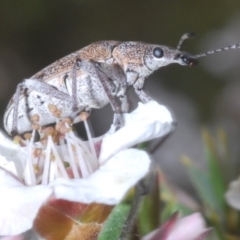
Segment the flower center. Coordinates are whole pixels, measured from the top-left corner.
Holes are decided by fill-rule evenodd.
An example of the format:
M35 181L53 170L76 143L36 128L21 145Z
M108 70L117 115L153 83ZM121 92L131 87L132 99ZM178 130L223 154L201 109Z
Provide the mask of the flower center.
M88 142L83 141L75 135L70 126L72 123L68 118L57 123L55 127L45 127L40 130L33 130L32 134L25 134L25 140L19 138L15 138L24 148L24 152L26 156L26 161L22 163L24 171L23 174L23 181L28 185L32 185L41 184L46 185L58 178L75 178L73 179L82 178L86 178L98 169L99 165L95 148L95 142L91 135L87 121L85 119L84 123L88 138ZM40 138L40 142L34 142L37 131L38 131Z

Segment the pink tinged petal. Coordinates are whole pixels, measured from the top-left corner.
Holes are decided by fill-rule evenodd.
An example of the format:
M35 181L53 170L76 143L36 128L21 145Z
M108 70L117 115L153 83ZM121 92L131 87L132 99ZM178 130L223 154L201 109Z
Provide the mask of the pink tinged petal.
M227 192L226 191L225 197L228 204L232 207L238 210L240 210L240 179L238 179L236 180L231 182Z
M173 214L168 221L164 223L161 227L156 230L155 230L144 237L143 236L142 240L167 240L169 235L170 235L171 231L173 231L173 230L175 226L179 216L179 212L177 212ZM178 237L177 239L179 240Z
M182 240L193 240L198 239L201 235L205 233L206 229L205 222L201 214L199 213L195 213L181 219L176 226L174 230L174 231L171 232L167 239L168 240L177 240L175 239Z
M57 179L49 185L53 187L55 197L59 199L64 199L70 201L85 203L100 203L112 205L118 204L122 199L128 190L138 182L141 178L145 176L149 169L150 161L149 156L143 151L135 149L128 149L117 154L110 159L102 166L92 175L87 178L83 179L74 179L70 180L64 179Z
M28 187L24 185L11 174L1 168L0 169L0 190L1 194L0 201L0 235L4 236L15 235L19 234L31 228L33 223L33 221L36 216L38 211L41 206L49 197L52 193L51 189L47 187L39 185L38 186Z
M24 234L20 234L22 235L12 236L10 236L0 237L0 240L24 240L25 239Z
M195 213L189 216L185 217L181 219L177 222L178 216L178 212L177 212L165 223L158 229L152 232L145 236L142 240L204 240L208 235L211 229L206 229L205 225L205 221L200 213Z
M101 151L99 159L101 165L109 158L121 150L126 149L139 143L151 140L151 139L163 137L172 131L173 127L173 119L170 112L165 106L161 105L154 101L151 101L145 104L141 103L140 102L138 108L129 114L123 114L124 120L124 126L116 132L112 133L108 133L103 139Z
M203 232L200 236L194 239L195 240L205 240L208 236L209 234L212 230L213 229L209 228Z

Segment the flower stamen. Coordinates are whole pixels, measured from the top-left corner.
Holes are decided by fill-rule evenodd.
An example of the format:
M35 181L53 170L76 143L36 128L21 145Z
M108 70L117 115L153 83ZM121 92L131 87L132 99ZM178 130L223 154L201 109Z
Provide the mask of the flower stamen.
M86 131L90 147L91 152L96 159L97 159L97 155L95 150L94 145L90 131L87 120L86 121L85 119L84 124Z
M29 185L35 185L36 183L36 178L34 172L34 167L32 163L32 155L33 141L35 137L36 130L33 130L31 139L26 141L27 143L27 148L28 150L27 155L27 159L26 166L24 170L24 175L23 173L25 183Z
M85 119L84 124L88 138L88 143L84 142L75 135L71 127L72 122L67 119L58 122L55 127L48 127L38 130L40 138L40 142L34 142L36 131L34 129L32 135L28 134L24 141L23 139L16 141L21 145L25 146L27 159L24 165L23 181L28 185L34 185L39 184L46 185L58 178L75 178L73 179L85 178L89 176L99 168L99 165L93 139L87 122Z

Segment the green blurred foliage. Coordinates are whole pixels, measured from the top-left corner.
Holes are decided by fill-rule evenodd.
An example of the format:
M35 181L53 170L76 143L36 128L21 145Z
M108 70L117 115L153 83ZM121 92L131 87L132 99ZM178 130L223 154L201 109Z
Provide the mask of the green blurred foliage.
M228 206L225 199L225 194L227 190L227 173L226 168L231 168L231 157L225 132L221 128L217 130L217 136L213 137L207 130L203 130L203 137L205 152L205 159L207 164L207 168L205 171L194 164L189 158L185 157L182 159L191 181L197 192L197 193L201 200L201 208L210 226L214 228L215 232L220 240L236 240L240 238L240 232L239 228L240 224L239 211L233 209Z

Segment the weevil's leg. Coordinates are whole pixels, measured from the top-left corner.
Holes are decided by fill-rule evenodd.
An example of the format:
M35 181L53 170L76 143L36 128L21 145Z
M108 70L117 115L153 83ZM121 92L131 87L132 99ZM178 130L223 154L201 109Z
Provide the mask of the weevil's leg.
M126 81L122 84L121 85L120 89L117 93L117 97L120 99L121 103L121 108L122 112L126 113L129 112L129 104L126 93L127 87L127 85Z
M144 81L146 79L142 78L138 78L136 82L135 82L133 86L135 90L136 93L142 102L145 103L149 102L149 101L153 99L145 93L143 89Z
M117 96L120 100L122 104L121 103L121 108L122 112L128 112L129 110L129 105L128 100L126 94L127 87L127 83L126 76L124 72L120 66L116 64L110 64L112 65L105 63L98 63L97 66L101 72L103 72L108 78L112 80L116 87L116 89L114 93L113 94Z
M14 135L18 134L17 128L18 124L18 110L19 106L20 94L22 88L24 84L23 83L19 83L17 86L16 92L15 93L13 97L14 102L13 117L12 127L11 134L11 135L15 136Z
M121 107L117 101L115 96L111 93L111 91L108 86L108 81L109 81L105 74L100 71L96 71L96 72L103 87L107 95L111 105L114 112L114 118L113 122L116 127L118 128L122 127L123 124L122 119L122 111Z
M121 85L125 85L123 84L126 83L126 76L124 72L121 67L117 64L98 63L97 63L96 64L97 68L107 76L108 78Z
M122 114L121 108L116 98L112 93L110 87L111 84L113 84L108 78L105 73L104 73L98 69L98 63L92 62L94 61L89 61L79 60L78 62L78 66L82 69L87 72L91 75L95 76L100 82L108 98L114 112L114 125L118 128L122 126L122 118L121 114Z
M122 104L121 103L121 108L122 112L127 113L129 112L129 104L126 94L123 95L119 97L119 98Z
M22 83L21 88L24 89L28 88L26 89L37 91L37 92L45 94L50 96L56 98L67 101L71 101L71 97L67 94L46 83L35 79L25 79Z
M66 101L71 101L71 97L69 95L62 92L58 90L54 87L44 82L34 79L25 79L23 82L18 84L17 87L16 92L14 96L14 102L13 117L13 121L11 134L14 135L18 133L17 129L18 123L18 112L20 97L20 92L24 89L28 89L37 91L37 92L52 96L53 97Z
M127 87L126 75L125 74L121 67L117 64L110 64L112 65L105 63L97 63L96 65L99 70L104 73L107 77L108 78L112 80L116 87L114 95L116 95L119 97L125 94Z
M73 67L72 76L72 108L73 112L76 112L78 110L77 105L77 72L78 64L78 60L76 60L76 62Z

